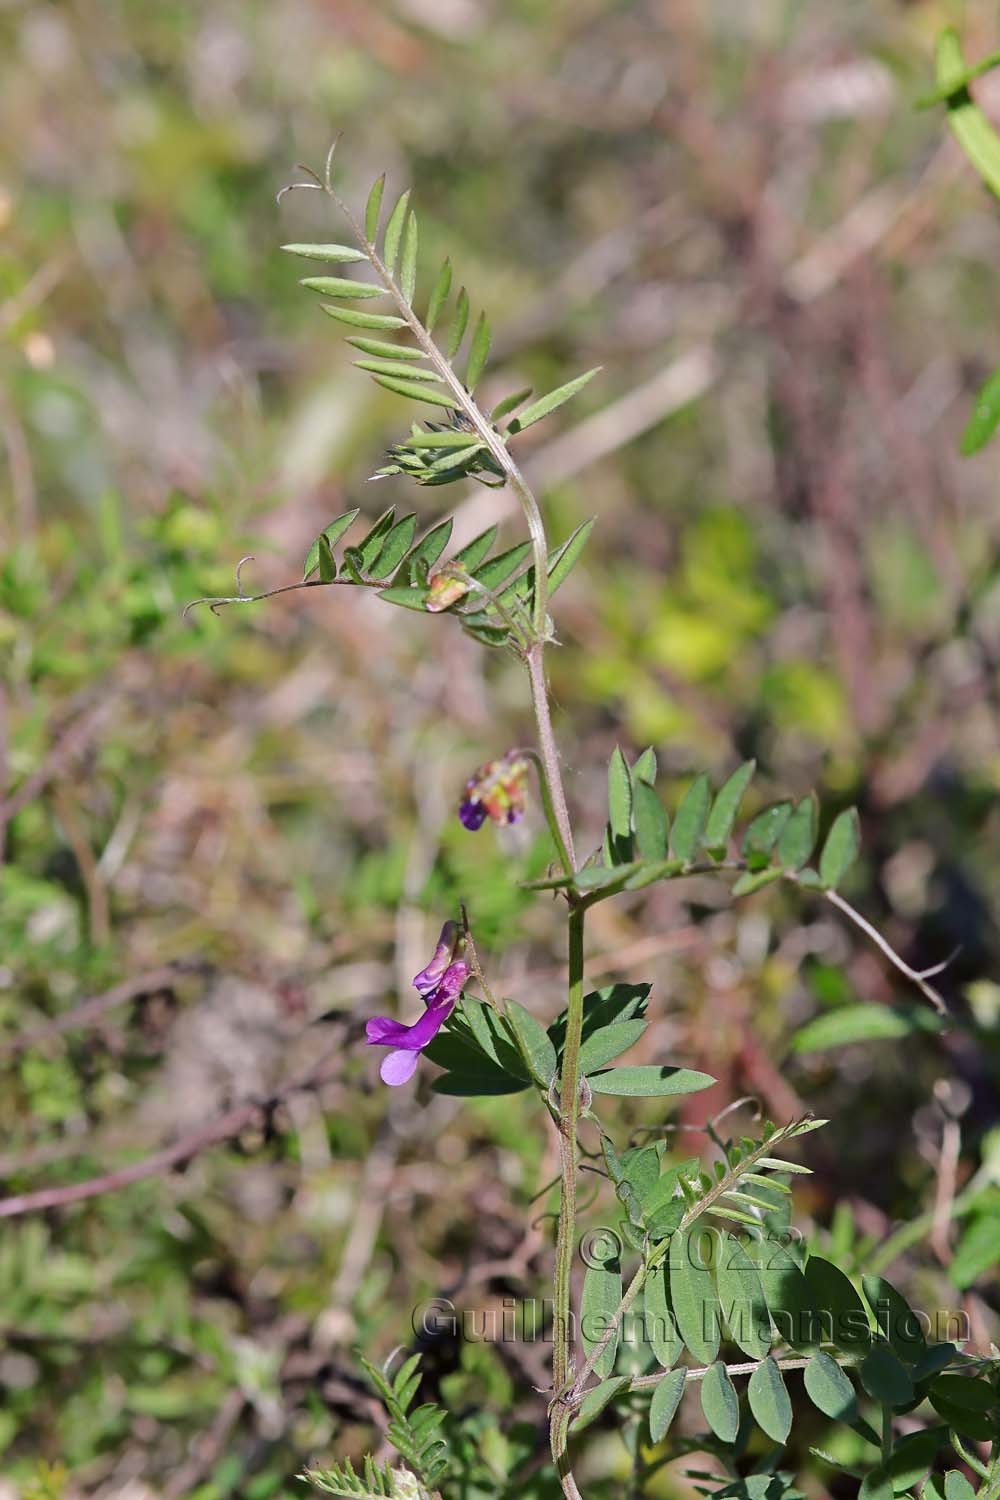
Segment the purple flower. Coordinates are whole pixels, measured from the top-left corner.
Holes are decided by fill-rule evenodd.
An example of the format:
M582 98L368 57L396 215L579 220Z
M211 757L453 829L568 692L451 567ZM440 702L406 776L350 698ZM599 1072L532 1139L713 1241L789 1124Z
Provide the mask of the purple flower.
M455 1006L469 973L468 965L460 956L465 942L457 924L450 920L444 924L433 956L429 964L414 977L413 984L425 1001L426 1011L416 1022L408 1026L390 1017L376 1017L367 1022L367 1044L394 1048L384 1059L379 1074L386 1085L397 1086L407 1082L415 1072L420 1052L432 1041Z
M472 831L477 831L488 817L497 824L504 825L516 823L524 816L529 762L519 751L510 751L505 755L480 767L466 783L464 796L459 808L459 817L464 827Z

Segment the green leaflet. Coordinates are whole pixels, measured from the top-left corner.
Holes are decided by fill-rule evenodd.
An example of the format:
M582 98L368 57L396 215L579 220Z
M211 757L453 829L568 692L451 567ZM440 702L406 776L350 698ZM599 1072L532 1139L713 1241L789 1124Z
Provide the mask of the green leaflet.
M859 1294L847 1276L828 1260L818 1256L810 1256L804 1273L809 1292L817 1313L822 1341L832 1343L838 1351L854 1352L867 1351L872 1341L871 1328L866 1308Z
M607 1379L589 1390L582 1400L569 1429L575 1433L581 1431L593 1422L623 1388L629 1384L629 1376L625 1375Z
M648 1273L644 1289L645 1336L659 1364L665 1369L671 1369L683 1351L684 1342L677 1328L669 1301L667 1264L662 1261ZM679 1370L681 1391L684 1383L684 1372Z
M346 342L366 354L376 357L384 357L395 360L418 361L425 357L422 350L405 345L372 339L362 336L348 336Z
M589 371L542 397L524 409L522 413L509 424L509 430L512 434L524 430L551 413L578 393L599 371L601 367L595 367Z
M401 328L405 326L404 320L394 315L368 313L352 308L339 307L333 304L322 304L322 311L336 320L350 326L373 329L390 329Z
M476 580L492 591L496 590L516 569L531 552L531 542L522 542L494 557L476 569L474 573Z
M588 1356L600 1342L620 1303L622 1290L622 1275L620 1261L616 1254L604 1262L589 1265L585 1276L582 1294L580 1324L582 1341ZM594 1366L594 1372L600 1377L609 1377L614 1367L620 1330L616 1329Z
M860 1365L858 1373L861 1384L866 1393L881 1404L896 1407L907 1406L914 1398L913 1378L898 1357L885 1345L875 1344Z
M671 849L674 855L687 863L692 860L700 847L708 815L711 793L707 774L699 773L686 791L675 814L671 834Z
M724 1443L734 1443L739 1430L739 1403L737 1393L724 1364L720 1361L715 1361L706 1373L701 1382L701 1406L707 1422L714 1434Z
M724 854L743 798L756 769L756 762L751 759L743 764L730 776L717 793L706 822L703 838L704 846L710 853L720 855Z
M437 381L437 376L431 371L399 360L384 358L375 358L354 361L355 367L374 374L396 376L413 381Z
M682 1368L666 1376L655 1387L650 1406L649 1417L650 1438L654 1445L663 1441L669 1429L680 1403L686 1385L686 1373Z
M711 1086L717 1081L709 1075L694 1070L666 1066L644 1065L620 1068L590 1076L589 1081L592 1091L600 1094L620 1096L670 1096L696 1092Z
M383 244L383 261L390 275L394 271L399 250L400 242L406 218L410 194L409 188L401 194L392 211L386 226Z
M324 261L350 263L368 259L364 252L356 248L338 244L315 244L291 243L280 246L282 251L306 258Z
M733 896L738 898L752 893L782 878L783 872L779 867L757 871L756 873L747 872L741 875L734 883L732 890Z
M479 564L488 554L496 538L498 529L495 524L475 538L456 554L453 560L470 572L474 571Z
M441 268L429 301L425 322L425 327L428 333L432 332L447 301L451 286L452 278L452 270L450 259L446 259Z
M939 36L936 57L938 87L947 91L948 122L952 131L972 165L995 194L1000 197L1000 140L983 111L976 105L962 82L967 72L958 35L952 28L947 28Z
M661 861L667 853L669 826L666 812L659 796L652 785L636 776L636 768L633 767L632 779L633 821L637 851L643 861Z
M456 303L449 332L448 355L449 360L454 359L462 342L468 322L470 307L467 291L463 285L456 298Z
M354 548L348 550L357 552L361 566L366 570L372 566L381 551L386 536L392 527L395 519L395 508L391 507L382 514L369 531Z
M437 388L423 385L415 380L383 375L373 375L375 382L396 394L412 399L448 408L454 408L456 398Z
M414 513L398 521L387 534L384 543L377 556L369 566L370 577L377 580L388 578L400 564L410 549L416 533L417 518Z
M824 844L819 864L819 874L824 887L836 890L857 858L860 851L860 823L857 809L853 807L840 813L834 821Z
M496 422L514 410L526 400L533 393L530 387L512 393L500 401L489 413L491 421Z
M926 1341L916 1316L904 1298L888 1280L879 1276L864 1276L861 1281L865 1297L874 1314L880 1330L892 1350L904 1361L913 1362L922 1357L926 1350Z
M632 808L632 788L628 767L620 747L616 747L610 758L608 769L608 799L610 828L616 854L620 854L620 859L615 862L625 862L630 856L630 843Z
M488 358L491 342L491 329L484 313L480 313L471 342L466 372L465 383L468 390L472 392L480 379Z
M792 1050L799 1055L865 1041L892 1040L923 1033L937 1032L944 1028L945 1020L936 1014L915 1009L874 1004L855 1004L841 1007L822 1013L797 1031L792 1040Z
M787 1441L792 1425L792 1406L781 1371L771 1358L765 1358L751 1376L747 1387L748 1403L757 1424L772 1441L783 1444Z
M416 214L411 211L408 216L403 238L402 255L400 274L400 286L407 303L412 305L416 282L418 231Z
M328 296L349 299L364 299L385 295L383 288L366 283L345 278L323 276L302 278L299 284L303 287Z
M811 794L802 799L793 809L782 829L777 842L777 859L784 869L799 870L806 864L816 844L818 813L815 795Z
M415 585L423 581L422 575L434 565L449 542L453 528L453 518L447 518L429 531L414 548L407 560L407 567L411 583Z
M360 514L360 509L355 508L334 519L321 533L332 550ZM303 565L303 580L308 579L319 563L319 537L309 549Z
M814 1405L826 1416L850 1424L857 1416L856 1393L848 1377L834 1359L824 1353L818 1353L811 1358L805 1369L804 1376L805 1389Z
M772 1321L780 1339L795 1349L815 1348L817 1344L813 1299L802 1271L784 1244L771 1240L763 1240L760 1245L757 1268L758 1275Z
M376 181L371 189L366 203L365 216L365 235L370 244L374 244L377 239L381 206L386 180L384 172Z
M771 854L792 812L791 802L783 801L767 807L753 819L746 829L741 850L752 870L764 867L769 863Z
M770 1321L758 1273L747 1252L733 1236L723 1232L720 1239L716 1284L723 1317L734 1342L752 1359L762 1359L771 1347Z
M709 1364L716 1358L721 1340L721 1326L718 1303L712 1271L717 1242L715 1233L696 1224L692 1230L671 1237L668 1260L670 1301L678 1333L693 1356L700 1363Z
M544 1087L548 1087L556 1073L557 1059L554 1046L546 1031L537 1020L524 1006L513 1000L507 1000L506 1005L508 1019L518 1037L536 1080Z
M654 749L650 746L645 749L636 760L632 768L633 780L643 781L651 786L655 785L657 773L657 761Z
M642 1037L649 1023L640 1019L611 1024L594 1033L583 1043L580 1053L580 1071L586 1075L604 1066L629 1049Z
M427 589L418 587L400 587L387 588L379 591L378 596L383 601L420 612L426 612Z
M976 397L974 409L962 436L960 450L963 456L971 456L985 446L1000 424L1000 367L998 367L979 390Z

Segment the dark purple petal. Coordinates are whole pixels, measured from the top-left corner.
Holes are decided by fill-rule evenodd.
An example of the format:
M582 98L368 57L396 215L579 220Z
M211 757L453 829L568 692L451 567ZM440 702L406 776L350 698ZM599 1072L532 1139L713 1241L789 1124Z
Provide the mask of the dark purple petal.
M457 923L449 921L443 925L437 946L429 964L415 976L412 982L420 994L426 998L432 994L444 973L453 961L459 935Z
M465 800L459 808L459 818L464 827L471 831L476 831L481 827L487 816L487 810L481 801Z
M404 1084L414 1075L420 1055L417 1051L398 1050L389 1053L383 1060L380 1067L380 1077L388 1086L398 1086Z

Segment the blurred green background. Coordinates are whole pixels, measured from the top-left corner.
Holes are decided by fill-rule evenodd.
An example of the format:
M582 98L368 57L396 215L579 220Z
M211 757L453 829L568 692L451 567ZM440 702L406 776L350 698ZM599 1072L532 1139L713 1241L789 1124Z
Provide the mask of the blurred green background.
M916 965L956 957L941 983L959 1024L937 1037L890 968L825 909L766 892L734 907L716 885L670 885L598 908L589 931L591 978L654 981L647 1058L681 1057L721 1080L679 1117L691 1126L745 1094L780 1122L807 1106L835 1122L810 1140L799 1221L850 1270L905 1223L926 1231L886 1264L919 1306L962 1309L978 1344L997 1336L1000 1146L997 1136L1000 596L995 445L970 462L955 455L972 394L1000 355L998 212L932 112L915 114L938 27L954 21L972 58L997 45L993 3L646 0L207 0L189 7L150 0L2 1L0 11L0 748L4 859L0 867L0 1174L5 1197L84 1180L141 1160L261 1099L223 1143L106 1195L4 1221L0 1238L0 1496L263 1497L305 1493L293 1477L312 1458L363 1451L375 1412L350 1353L411 1343L410 1307L435 1294L477 1310L544 1289L550 1268L553 1141L522 1099L463 1103L416 1088L387 1096L361 1038L369 1014L412 1010L411 975L425 962L441 919L466 899L494 982L548 1019L561 1007L559 909L513 888L549 857L537 809L519 841L464 833L453 814L466 775L532 732L521 673L451 627L336 590L181 620L192 597L230 590L239 557L262 588L292 579L316 530L354 504L373 517L393 501L434 520L442 493L366 481L410 412L358 374L278 244L339 237L318 194L274 195L341 130L340 188L358 203L379 171L416 191L426 269L447 253L493 322L495 389L546 388L601 363L584 396L521 442L557 541L590 514L600 525L556 608L560 647L549 654L559 735L583 848L600 841L609 750L655 743L671 801L693 771L758 757L761 798L818 788L826 809L860 803L866 848L850 895ZM549 1346L441 1340L430 1350L431 1386L455 1410L499 1402L538 1422ZM496 519L519 535L505 495L448 491L462 540ZM597 1432L583 1477L615 1474L622 1450ZM891 1038L865 1041L860 1006L895 1007ZM655 1109L622 1101L626 1121L656 1123ZM802 1441L807 1491L828 1492ZM656 1493L691 1492L676 1465Z

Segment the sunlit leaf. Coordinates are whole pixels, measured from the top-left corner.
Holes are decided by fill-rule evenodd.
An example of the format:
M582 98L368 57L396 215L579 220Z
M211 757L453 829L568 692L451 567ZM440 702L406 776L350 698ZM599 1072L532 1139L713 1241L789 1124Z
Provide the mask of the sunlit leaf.
M455 398L438 388L422 384L415 380L403 379L393 376L373 375L375 382L396 394L412 399L448 408L454 408Z
M370 244L374 244L377 239L381 206L386 180L384 172L374 183L367 200L365 211L365 235Z
M323 261L348 263L362 261L368 258L364 252L357 248L334 243L325 244L292 243L280 246L283 251L306 258Z
M445 259L436 281L428 305L427 313L424 321L427 332L431 333L437 322L449 296L452 281L452 269L450 259Z
M361 336L348 336L346 342L366 354L376 357L385 357L397 360L418 361L424 357L423 352L416 348L368 338Z
M690 785L681 801L675 814L671 834L671 848L674 855L686 862L691 862L700 847L708 813L711 796L709 781L706 773L700 773Z
M346 299L359 299L372 298L384 295L383 288L347 278L322 276L302 278L299 284L305 288L327 296L338 297Z
M416 214L411 211L408 216L403 241L400 275L400 285L407 303L412 304L416 283L418 239L418 230Z
M716 795L706 822L703 840L705 848L713 853L724 853L728 842L743 798L755 771L756 761L750 760L741 765L727 780Z
M383 261L390 274L394 271L399 250L401 238L406 220L410 189L403 192L393 208L386 226L383 244Z
M464 285L459 291L449 333L448 350L448 358L453 360L457 353L463 339L468 322L470 307L469 299Z
M342 323L355 327L375 329L391 329L405 327L404 320L394 315L367 313L357 309L342 307L331 304L323 304L322 309L327 315Z
M598 373L601 367L596 367L535 401L510 423L510 432L521 432L551 413L573 397Z
M470 391L474 390L481 376L487 361L491 343L491 330L485 314L481 312L472 337L466 371L465 384Z

